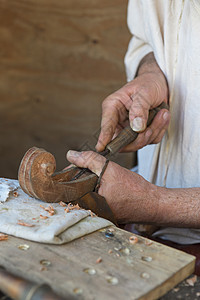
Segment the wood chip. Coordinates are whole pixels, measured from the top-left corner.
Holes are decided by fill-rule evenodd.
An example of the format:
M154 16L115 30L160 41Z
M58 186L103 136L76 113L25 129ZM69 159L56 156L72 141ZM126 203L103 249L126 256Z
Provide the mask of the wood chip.
M13 196L16 197L18 197L18 192L14 191L16 192L13 192Z
M43 207L41 204L40 207L41 207L46 211L48 212L50 216L53 216L55 213L55 211L52 205L47 206L49 207Z
M3 241L8 239L8 235L1 233L0 234L0 241Z
M96 260L96 264L97 264L102 262L102 258L100 257Z
M49 213L50 216L52 216L56 213L55 212L54 210L50 210Z
M93 217L97 216L90 210L87 210L90 212L90 216Z
M67 204L62 201L61 202L60 200L59 205L65 207L66 205Z
M145 245L149 246L153 244L153 241L149 240L145 240Z
M75 210L73 209L77 210L80 210L80 208L78 204L74 205L73 205L68 208L71 210Z
M92 218L96 216L92 211L90 211L90 215Z
M45 207L42 205L39 206L45 210Z
M64 210L67 214L68 213L70 212L69 208L65 208Z
M16 224L23 226L29 227L33 227L36 225L26 223L21 221L17 221L19 222Z
M43 266L44 267L41 267L40 271L42 272L43 271L47 271L48 270L47 267Z
M114 250L110 249L108 250L108 254L110 254L114 252L112 251Z
M192 277L187 279L186 282L188 284L190 285L188 286L194 286L194 284L195 284L197 280L197 276L195 275Z
M47 219L49 217L47 216L40 215L40 218L43 219Z
M131 244L135 244L139 241L138 240L137 236L132 235L132 236L129 237L129 241Z

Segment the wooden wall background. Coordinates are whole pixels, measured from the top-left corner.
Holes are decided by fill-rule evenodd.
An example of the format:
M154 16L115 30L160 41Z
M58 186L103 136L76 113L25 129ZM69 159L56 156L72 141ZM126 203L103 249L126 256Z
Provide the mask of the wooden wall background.
M17 172L20 161L26 150L30 147L35 146L42 147L54 154L58 163L58 170L66 165L65 154L70 149L88 148L95 144L95 136L97 136L100 122L102 100L109 94L126 82L123 60L130 37L126 24L126 18L127 0L9 0L0 0L0 176L17 178ZM130 167L132 162L132 154L116 158L120 164Z

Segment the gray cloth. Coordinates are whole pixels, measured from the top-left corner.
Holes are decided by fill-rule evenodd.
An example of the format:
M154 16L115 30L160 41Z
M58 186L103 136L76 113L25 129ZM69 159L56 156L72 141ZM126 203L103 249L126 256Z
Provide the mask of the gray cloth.
M110 221L96 216L92 217L90 211L82 209L78 210L71 210L67 214L66 208L57 203L46 203L37 199L30 197L22 191L17 180L13 180L0 178L0 232L22 238L43 243L60 244L68 242L105 227L113 225ZM51 216L44 208L49 208L49 204L53 207L55 214ZM20 225L21 224L26 223L32 227Z
M164 228L157 231L151 236L156 237L158 237L164 240L169 240L179 244L195 244L200 243L200 229L179 228L174 228L168 227L170 228Z

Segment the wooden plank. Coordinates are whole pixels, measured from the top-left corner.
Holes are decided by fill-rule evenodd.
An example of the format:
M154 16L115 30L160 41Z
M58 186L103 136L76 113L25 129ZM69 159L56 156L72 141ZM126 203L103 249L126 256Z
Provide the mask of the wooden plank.
M148 244L149 240L142 237L138 237L139 241L134 245L129 242L130 233L114 227L113 236L109 237L106 230L101 230L82 238L61 246L35 243L12 237L7 241L1 242L0 253L0 264L7 268L7 270L15 274L39 283L44 282L48 283L60 295L65 296L65 292L69 291L73 297L77 295L77 299L142 299L157 299L194 271L195 257L155 242ZM51 265L47 269L42 271L42 266L39 262L44 259L50 261ZM26 251L21 250L17 247L21 244L27 244L31 247ZM98 257L101 257L102 261L96 264Z
M63 168L66 164L65 154L68 149L79 149L83 146L93 147L96 141L96 133L100 127L101 103L106 96L123 85L126 80L123 60L130 36L126 24L126 11L128 0L89 0L85 1L79 0L75 1L69 0L14 0L6 1L0 0L0 101L0 134L2 142L0 149L0 176L17 178L17 171L21 158L28 148L35 146L44 148L55 154L59 169ZM126 155L118 157L118 161L125 165L130 167L132 162L132 155Z

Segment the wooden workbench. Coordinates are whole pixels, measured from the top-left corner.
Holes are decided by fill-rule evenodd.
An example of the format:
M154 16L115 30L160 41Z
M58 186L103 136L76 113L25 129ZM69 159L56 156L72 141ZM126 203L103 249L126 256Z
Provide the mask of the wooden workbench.
M149 240L139 236L136 245L129 242L130 233L112 226L111 231L104 229L64 245L57 245L41 244L9 236L9 240L1 242L0 253L0 265L4 266L10 272L14 274L38 283L44 282L50 285L58 295L65 296L65 293L70 292L74 299L107 299L157 299L193 272L195 261L194 257L185 253ZM22 250L18 247L25 244L30 247L26 250ZM47 261L47 266L43 264L44 260Z

